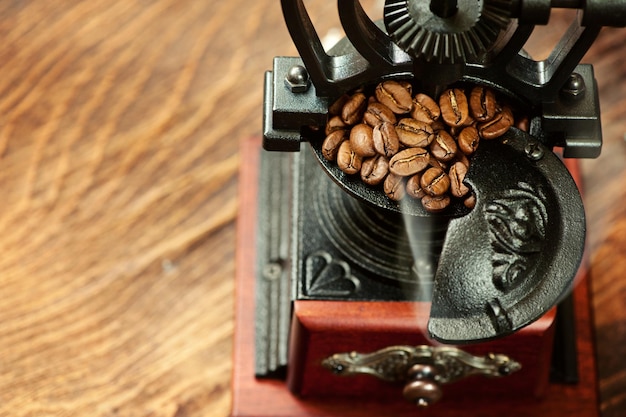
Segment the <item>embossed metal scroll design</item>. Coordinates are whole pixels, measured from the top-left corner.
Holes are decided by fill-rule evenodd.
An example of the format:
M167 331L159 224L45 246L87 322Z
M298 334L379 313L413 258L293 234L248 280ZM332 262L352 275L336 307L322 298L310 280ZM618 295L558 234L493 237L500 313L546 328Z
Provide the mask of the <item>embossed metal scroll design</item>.
M335 374L344 376L360 374L368 374L389 382L403 382L407 380L410 368L417 364L433 365L437 368L436 383L447 384L472 375L479 375L493 377L501 377L509 375L521 369L521 364L503 354L490 354L480 357L475 356L457 348L451 347L435 347L422 345L420 346L392 346L367 354L355 352L341 353L334 354L323 361L322 365Z
M307 295L323 297L347 297L360 289L360 281L352 274L350 266L347 262L334 258L329 252L321 250L310 254L305 261L305 291Z
M519 182L516 188L507 190L503 196L492 201L485 206L484 213L488 224L492 250L493 282L496 287L504 291L509 291L515 288L527 274L527 270L534 264L534 256L539 254L546 239L546 228L548 221L547 211L545 202L546 198L540 187L523 182Z

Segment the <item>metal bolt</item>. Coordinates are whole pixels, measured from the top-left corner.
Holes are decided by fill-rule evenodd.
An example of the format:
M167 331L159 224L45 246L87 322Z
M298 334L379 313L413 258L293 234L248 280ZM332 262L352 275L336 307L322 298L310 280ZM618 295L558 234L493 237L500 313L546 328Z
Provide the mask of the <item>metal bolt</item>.
M262 273L263 276L266 280L271 281L279 279L282 273L282 269L283 269L280 264L276 263L269 263L264 266Z
M504 364L505 365L501 365L498 369L498 373L503 376L507 376L511 374L512 372L511 368L508 365Z
M341 374L345 369L343 365L341 364L336 364L333 369L333 372L336 374Z
M538 161L543 158L544 154L544 151L541 146L537 142L531 141L525 147L525 153L528 158L534 161Z
M572 99L576 99L581 98L584 94L586 90L586 86L583 78L580 74L576 73L572 73L562 89L562 93L568 98Z
M299 93L306 92L309 88L311 83L309 75L306 69L301 65L293 65L288 71L285 77L285 85L289 88L291 92L295 93Z

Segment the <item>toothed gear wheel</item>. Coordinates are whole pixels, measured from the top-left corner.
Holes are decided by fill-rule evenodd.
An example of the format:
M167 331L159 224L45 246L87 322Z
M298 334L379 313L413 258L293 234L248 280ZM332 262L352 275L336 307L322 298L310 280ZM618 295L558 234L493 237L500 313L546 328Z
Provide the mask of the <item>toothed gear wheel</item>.
M422 58L429 62L441 64L457 64L477 61L494 45L501 31L510 24L510 16L511 0L458 0L456 13L449 17L441 17L432 12L429 0L386 0L384 11L384 21L388 34L398 46L414 58Z

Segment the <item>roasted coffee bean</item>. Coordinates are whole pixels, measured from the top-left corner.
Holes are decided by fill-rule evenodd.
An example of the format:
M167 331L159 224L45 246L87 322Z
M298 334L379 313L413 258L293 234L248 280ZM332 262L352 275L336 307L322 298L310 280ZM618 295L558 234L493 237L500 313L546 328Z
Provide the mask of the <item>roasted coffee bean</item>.
M464 200L464 204L466 208L472 209L475 207L476 203L476 196L473 194L472 194Z
M457 152L458 148L456 143L453 137L448 133L444 129L434 134L434 139L430 146L430 150L433 156L440 161L445 162L451 161L455 156Z
M400 176L390 173L385 179L383 185L383 189L386 195L391 199L395 201L400 201L404 197L406 193L405 189L404 178Z
M432 196L437 196L445 194L449 190L450 186L450 179L443 169L433 167L428 169L421 175L420 184L422 189L428 194Z
M410 118L404 118L398 122L396 129L400 142L406 146L413 147L427 147L434 139L432 127L427 123Z
M364 114L363 121L369 125L373 128L379 125L384 122L395 124L397 121L395 114L386 106L377 102L369 104Z
M359 156L364 157L370 157L376 155L376 151L374 147L373 135L373 131L371 127L365 124L358 124L352 128L349 136L352 148Z
M513 126L514 122L513 116L511 111L508 107L504 107L491 121L478 125L478 131L481 138L488 140L497 138L501 136L509 130Z
M463 182L467 173L467 166L460 162L456 162L456 163L452 165L449 172L450 184L450 191L453 196L458 197L462 197L466 195L469 191L469 189Z
M378 155L371 158L366 159L362 162L361 171L361 178L363 182L369 185L374 186L382 182L385 178L389 172L389 164L388 159L381 155Z
M351 97L347 94L343 94L343 95L339 97L336 101L331 104L329 108L329 114L332 115L341 115L342 111L343 108L345 104L350 98Z
M426 195L425 191L422 188L420 182L421 178L420 174L415 174L408 179L406 185L406 193L413 198L420 199Z
M353 125L361 121L367 105L367 100L366 96L362 93L356 93L347 100L342 109L341 115L344 122L349 125Z
M438 105L430 96L420 93L415 96L413 100L413 109L411 113L412 117L417 120L431 124L438 120L441 114L440 109Z
M323 158L335 160L342 171L348 174L359 173L363 183L373 186L383 184L382 188L391 200L400 200L405 194L420 200L427 211L435 213L443 210L451 204L451 198L458 198L470 209L476 205L476 199L469 186L463 183L470 167L470 156L475 153L481 140L495 138L504 134L513 125L522 129L528 129L529 121L527 117L514 115L512 109L504 103L497 103L494 90L480 86L468 89L468 94L458 88L447 90L435 100L427 95L420 93L413 96L411 83L403 81L385 81L377 86L373 95L366 97L363 89L338 99L329 109L329 118L325 128L326 137L322 145Z
M359 173L362 165L362 159L352 148L350 140L346 140L341 143L337 155L337 163L340 170L349 175Z
M401 84L395 81L385 81L377 86L375 90L375 94L378 101L388 107L396 114L406 114L412 109L412 100L411 93Z
M445 195L435 196L425 195L421 200L423 207L428 211L432 213L437 213L442 211L449 206L451 201L449 196L444 194Z
M325 128L325 134L328 135L334 131L337 130L344 130L348 128L349 127L345 124L340 116L332 116L328 121Z
M462 153L466 155L471 155L475 152L478 147L480 137L477 129L473 126L469 126L464 128L458 135L458 146Z
M388 158L390 158L398 152L400 148L399 138L395 126L391 123L385 122L373 128L373 141L376 152Z
M322 154L324 158L330 161L334 161L337 157L337 154L341 143L348 139L348 135L347 131L343 130L335 130L328 135L325 139L322 144Z
M470 109L473 116L478 122L486 122L491 120L495 116L497 108L495 93L491 89L481 86L477 86L472 89L470 96Z
M469 116L469 110L467 98L462 90L456 88L447 90L440 96L439 103L443 120L450 126L460 126L465 125Z
M425 169L428 165L430 158L427 150L422 148L408 148L399 152L390 159L390 171L395 174L401 176L410 176L420 172Z

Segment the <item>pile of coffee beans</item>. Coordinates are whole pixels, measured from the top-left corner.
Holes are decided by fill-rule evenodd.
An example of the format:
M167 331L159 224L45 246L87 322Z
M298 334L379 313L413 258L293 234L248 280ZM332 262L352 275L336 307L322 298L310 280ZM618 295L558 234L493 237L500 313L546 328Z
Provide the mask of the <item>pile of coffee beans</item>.
M423 93L413 94L411 83L391 80L379 83L371 94L360 91L342 97L331 105L321 153L327 160L336 162L340 170L349 175L360 175L363 182L371 186L381 186L385 194L394 201L399 201L407 195L420 201L428 212L440 212L450 205L452 197L462 199L467 207L472 208L475 203L475 197L463 181L469 168L470 159L482 140L491 140L502 136L515 123L512 110L507 104L499 102L493 90L477 85L464 88L450 88L435 99Z

